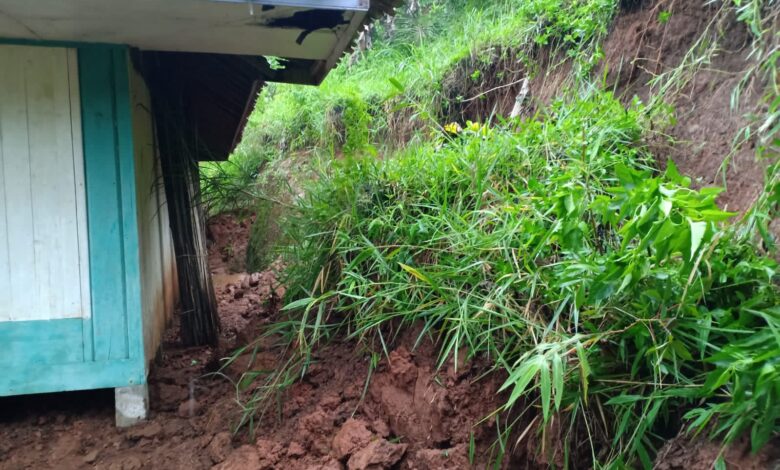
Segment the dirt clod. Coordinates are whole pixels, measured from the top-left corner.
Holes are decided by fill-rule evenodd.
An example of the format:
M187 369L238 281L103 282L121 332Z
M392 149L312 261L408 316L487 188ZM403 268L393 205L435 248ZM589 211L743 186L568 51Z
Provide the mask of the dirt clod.
M214 470L252 470L260 468L260 460L256 448L248 445L244 445L232 452L225 461L213 467Z
M132 440L148 439L152 439L162 434L163 432L163 428L161 424L157 422L151 422L129 428L127 432L127 437Z
M469 461L468 448L467 444L461 444L453 448L447 449L426 449L418 450L414 455L410 466L410 470L442 470L460 468L469 468L471 465Z
M224 462L233 450L231 436L229 432L220 432L213 437L207 447L208 454L212 462L216 464Z
M286 456L293 458L298 458L303 456L306 454L306 450L300 443L296 442L291 442L287 449Z
M347 466L349 470L373 470L388 469L400 461L406 451L408 446L405 444L393 444L384 439L373 441L350 457Z
M336 459L341 460L351 455L358 450L364 447L371 441L374 436L368 429L366 425L363 421L354 419L348 419L333 438L332 449L332 454Z
M83 457L83 459L84 463L89 464L90 464L94 463L97 459L99 454L98 450L93 450L89 452Z

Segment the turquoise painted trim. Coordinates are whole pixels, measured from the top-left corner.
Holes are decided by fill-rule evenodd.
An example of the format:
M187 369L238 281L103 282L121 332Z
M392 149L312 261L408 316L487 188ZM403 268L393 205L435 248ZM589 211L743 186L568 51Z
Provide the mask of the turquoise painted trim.
M26 366L22 369L17 368L10 370L3 371L4 376L0 382L0 396L6 396L30 394L111 388L147 383L144 368L135 360L117 360L101 362L86 362L67 364L34 364Z
M117 148L121 178L121 209L123 216L125 285L126 295L126 327L129 340L129 357L141 359L145 364L144 349L142 290L141 285L141 270L137 199L137 183L135 167L135 156L132 115L132 103L129 76L130 70L129 48L117 47L112 50L115 84L115 104L116 110Z
M92 357L86 360L105 361L116 359L136 359L143 366L143 338L141 327L140 269L135 186L135 176L127 62L128 54L126 46L79 48L79 74L81 93L90 258L92 305L91 338L92 344Z
M0 39L0 44L20 44L46 46L77 47L78 53L89 245L92 316L86 319L0 323L0 368L0 396L120 387L145 383L146 375L143 344L139 249L136 201L135 172L128 67L128 47L33 41L12 41Z
M0 356L0 367L6 374L9 369L26 370L30 365L75 363L84 361L83 334L83 319L62 319L61 320L37 321L0 322L0 342L2 349ZM0 382L5 382L4 378Z

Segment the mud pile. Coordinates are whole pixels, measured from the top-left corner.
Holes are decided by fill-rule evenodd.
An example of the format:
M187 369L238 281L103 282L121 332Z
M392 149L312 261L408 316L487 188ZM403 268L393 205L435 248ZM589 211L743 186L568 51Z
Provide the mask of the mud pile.
M489 419L480 424L500 403L495 392L499 384L495 377L477 381L480 367L466 364L456 372L453 365L436 373L434 349L425 345L412 354L407 346L415 337L410 333L402 339L399 346L382 361L367 382L369 357L356 354L352 344L337 344L321 350L309 374L300 382L292 386L284 396L278 416L271 416L257 426L255 444L242 445L227 456L218 468L225 470L242 468L339 469L432 469L469 468L471 459L482 460L495 439L495 422Z

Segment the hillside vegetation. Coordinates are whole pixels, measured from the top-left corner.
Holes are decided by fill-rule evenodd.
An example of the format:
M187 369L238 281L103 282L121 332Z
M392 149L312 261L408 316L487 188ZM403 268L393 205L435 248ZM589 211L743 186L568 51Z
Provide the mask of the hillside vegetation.
M345 60L319 89L272 84L261 95L243 142L228 164L204 168L204 187L214 210L256 209L274 220L256 225L252 250L258 268L281 254L287 267L285 317L268 330L289 342L292 352L283 370L247 374L246 423L265 411L277 391L307 372L314 349L335 338L350 338L382 357L400 332L422 324L419 342L433 338L440 350L439 364L488 358L489 373L502 374L502 406L494 411L499 423L490 459L500 465L526 435L559 434L561 441L548 465L572 468L651 468L663 443L681 432L713 438L727 444L747 437L756 453L780 433L780 292L775 241L780 188L777 154L780 143L780 96L776 74L780 49L780 4L772 0L621 2L614 0L421 0L420 9L375 26L373 47L353 60ZM728 138L732 147L717 162L728 176L734 154L749 151L765 181L755 181L756 193L729 210L720 204L723 189L704 185L701 175L684 175L672 157L696 146L675 137L683 111L675 107L681 95L726 51L718 42L745 30L744 63L728 74L739 76L728 106L738 115L742 102L751 101L755 109ZM603 47L615 18L643 8L657 27L673 23L680 10L689 6L710 17L675 67L641 71L651 76L638 92L627 92ZM545 82L551 75L564 77L553 90ZM727 466L722 452L713 462L716 469Z

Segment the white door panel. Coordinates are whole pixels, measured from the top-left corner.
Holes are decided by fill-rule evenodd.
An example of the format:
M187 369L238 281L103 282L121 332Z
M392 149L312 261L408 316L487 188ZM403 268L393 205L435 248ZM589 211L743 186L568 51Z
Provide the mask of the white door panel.
M0 50L0 321L38 320L89 317L88 256L83 159L79 105L77 59L75 49L1 45Z

